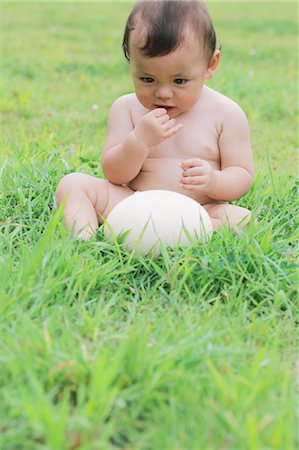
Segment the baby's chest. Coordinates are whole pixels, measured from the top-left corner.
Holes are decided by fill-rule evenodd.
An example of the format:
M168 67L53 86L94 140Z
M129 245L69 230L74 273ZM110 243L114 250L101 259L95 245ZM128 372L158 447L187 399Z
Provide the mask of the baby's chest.
M199 158L212 161L216 161L219 159L218 136L215 128L209 127L204 128L202 127L197 127L183 126L183 128L176 134L158 145L151 148L150 150L149 157L156 158L169 158L171 157L179 159Z

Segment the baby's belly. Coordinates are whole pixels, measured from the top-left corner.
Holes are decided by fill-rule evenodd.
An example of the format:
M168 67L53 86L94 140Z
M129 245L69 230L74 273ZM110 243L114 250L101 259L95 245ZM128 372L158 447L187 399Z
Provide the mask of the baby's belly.
M182 171L180 167L179 168L180 159L172 158L148 158L144 163L140 172L128 185L132 189L138 191L142 191L154 189L160 189L174 191L188 196L196 200L201 204L213 203L216 201L205 195L184 189L180 185L180 179Z

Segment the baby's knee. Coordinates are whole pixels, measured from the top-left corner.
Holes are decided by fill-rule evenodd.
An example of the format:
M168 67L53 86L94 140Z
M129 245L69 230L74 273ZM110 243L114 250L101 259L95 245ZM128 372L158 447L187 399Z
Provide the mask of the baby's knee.
M59 182L56 189L56 200L59 205L67 196L68 196L75 190L77 190L81 183L83 174L79 173L71 173L66 175L59 181Z

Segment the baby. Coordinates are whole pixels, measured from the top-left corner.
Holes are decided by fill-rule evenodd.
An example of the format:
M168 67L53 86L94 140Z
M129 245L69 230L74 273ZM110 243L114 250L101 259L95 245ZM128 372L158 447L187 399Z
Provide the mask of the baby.
M213 76L220 60L220 52L216 47L216 37L213 25L205 6L199 0L139 0L129 15L124 32L123 49L130 66L135 92L121 97L114 102L111 108L108 121L108 135L102 158L102 164L107 180L79 173L68 174L59 183L56 194L58 204L65 202L64 214L66 227L81 239L89 239L96 231L101 222L120 201L138 191L154 189L164 189L184 194L198 201L207 211L215 228L225 224L231 227L238 225L243 227L249 222L251 215L250 211L242 207L228 203L241 197L249 191L253 181L253 160L248 122L242 109L233 101L205 85L205 81Z

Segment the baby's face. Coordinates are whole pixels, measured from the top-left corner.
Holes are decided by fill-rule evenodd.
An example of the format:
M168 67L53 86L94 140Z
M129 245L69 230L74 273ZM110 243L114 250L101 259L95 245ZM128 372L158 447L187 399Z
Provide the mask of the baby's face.
M210 77L208 70L207 64L203 57L198 40L192 35L185 38L181 46L168 55L156 57L148 57L141 54L134 44L134 36L132 36L130 48L130 64L136 95L143 106L151 110L161 107L167 109L169 116L173 118L178 116L182 113L189 111L197 102L204 84L205 79Z

